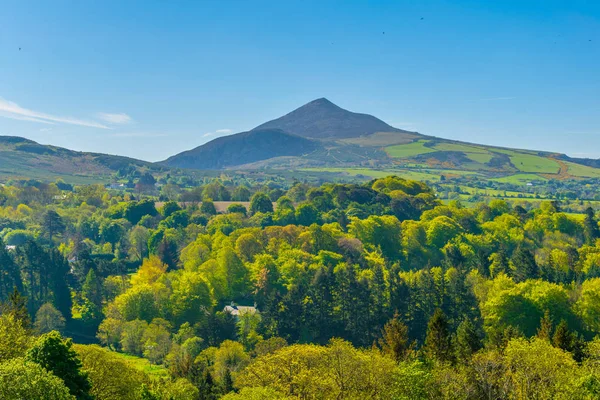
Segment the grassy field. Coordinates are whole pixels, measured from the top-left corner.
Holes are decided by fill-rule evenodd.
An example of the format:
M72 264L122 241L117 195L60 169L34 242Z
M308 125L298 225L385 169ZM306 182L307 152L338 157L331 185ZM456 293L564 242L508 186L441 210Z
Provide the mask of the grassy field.
M386 147L385 149L389 156L393 158L406 158L437 151L436 149L425 147L424 144L428 142L424 140L420 140L409 144L405 144L390 146Z
M149 360L131 355L117 352L112 353L124 361L131 366L152 376L159 377L168 377L169 373L165 367L161 365L157 365L151 364Z
M439 174L432 174L425 172L421 172L398 169L389 169L381 170L362 168L305 168L301 171L315 172L319 172L342 173L354 176L362 175L367 177L376 178L382 178L387 176L394 175L407 179L423 181L439 181L440 177Z
M480 164L484 164L488 162L493 158L493 154L483 148L467 145L455 143L439 143L434 146L434 148L441 151L445 151L462 152L470 159Z
M600 178L600 170L595 168L570 162L564 162L568 167L568 174L578 177Z
M523 172L540 173L555 174L559 172L560 166L557 162L551 159L534 155L521 153L516 153L513 155L509 156L512 163L519 171Z
M493 155L489 153L488 154L482 153L465 153L467 157L474 161L479 163L482 164L488 163L493 157Z
M524 174L516 174L504 177L492 179L491 180L504 183L508 183L517 185L521 185L525 184L529 182L542 181L547 181L547 179L538 175L534 174L528 174L522 173Z
M433 147L441 151L453 151L457 152L472 153L487 154L490 152L479 147L462 144L456 143L451 143L441 142L443 143L438 143Z
M515 191L511 191L495 189L483 189L460 185L462 186L459 186L462 191L471 194L481 194L487 196L517 197L519 195L534 196L534 194Z

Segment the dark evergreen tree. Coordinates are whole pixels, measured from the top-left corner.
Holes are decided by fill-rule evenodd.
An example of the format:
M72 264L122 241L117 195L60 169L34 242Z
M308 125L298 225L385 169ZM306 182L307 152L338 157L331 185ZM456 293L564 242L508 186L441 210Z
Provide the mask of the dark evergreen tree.
M309 287L308 292L308 298L311 300L307 302L305 307L306 321L313 342L321 344L326 344L334 332L339 332L339 327L336 327L331 305L332 303L332 289L333 279L328 268L321 267L315 274Z
M466 363L471 359L472 355L482 348L482 342L475 326L470 319L464 319L458 327L456 334L454 346L456 358L460 361Z
M41 225L43 231L51 241L55 234L61 233L65 230L66 226L62 218L56 211L52 210L48 210L44 213Z
M513 256L512 261L515 269L513 274L515 279L519 282L524 281L528 279L535 279L539 277L540 273L539 268L535 260L534 254L529 250L521 246L518 247Z
M231 372L229 368L228 367L225 371L222 384L222 389L223 387L222 393L225 394L229 393L233 391L234 391L233 380Z
M574 340L575 338L573 333L569 329L566 321L563 318L557 326L555 330L554 334L552 338L552 342L554 346L566 351L571 352L573 349Z
M406 359L409 353L415 345L411 343L408 336L408 327L400 321L398 314L395 314L393 318L385 324L381 333L381 337L378 341L379 346L383 352L389 354L396 362L400 362Z
M448 326L448 321L442 310L438 308L435 311L428 324L424 348L425 353L430 359L445 362L453 361L451 337Z
M177 246L171 239L163 238L159 245L157 250L157 254L163 263L168 266L168 270L172 270L178 267L179 260Z
M20 292L23 291L23 286L18 265L14 261L1 238L0 239L0 302L5 302L15 289Z
M589 245L594 245L596 240L596 239L600 237L600 230L598 226L598 222L595 216L595 212L594 212L593 208L589 207L585 210L584 228L584 232L586 243Z
M547 309L540 321L540 325L537 331L537 337L544 340L551 341L552 339L552 334L553 326L549 311Z
M81 293L83 297L99 308L103 307L102 306L102 280L98 277L94 268L90 268L83 285Z
M23 327L28 330L31 328L31 321L30 314L27 307L27 300L15 287L12 292L8 297L7 301L3 303L1 308L0 313L12 314L16 320L20 322Z

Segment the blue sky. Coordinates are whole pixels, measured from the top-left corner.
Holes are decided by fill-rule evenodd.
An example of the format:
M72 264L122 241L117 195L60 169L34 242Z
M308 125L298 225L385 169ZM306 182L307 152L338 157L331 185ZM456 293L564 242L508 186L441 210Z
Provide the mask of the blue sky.
M120 154L155 161L196 146L221 135L247 130L316 98L325 97L343 108L375 115L394 126L436 136L495 145L564 152L577 157L600 157L600 1L506 1L256 1L40 1L4 0L0 14L0 135L19 135L44 143L80 150Z

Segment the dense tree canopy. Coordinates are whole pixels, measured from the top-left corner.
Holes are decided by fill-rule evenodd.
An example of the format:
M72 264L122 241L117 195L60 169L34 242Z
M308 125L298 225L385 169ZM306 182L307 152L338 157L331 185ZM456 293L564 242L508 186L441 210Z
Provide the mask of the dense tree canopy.
M23 387L6 395L16 397L45 390L59 398L135 399L392 398L428 399L447 398L595 398L599 396L600 322L600 232L595 211L590 208L578 216L562 212L558 203L515 205L502 199L467 207L456 201L442 203L426 184L391 176L362 184L326 184L316 187L297 182L290 188L278 184L238 185L220 178L188 191L167 187L159 200L138 188L127 193L111 192L99 186L66 187L64 197L34 197L17 187L0 187L0 371L0 378ZM19 374L39 381L39 386L26 384ZM140 183L155 186L150 177L140 176Z

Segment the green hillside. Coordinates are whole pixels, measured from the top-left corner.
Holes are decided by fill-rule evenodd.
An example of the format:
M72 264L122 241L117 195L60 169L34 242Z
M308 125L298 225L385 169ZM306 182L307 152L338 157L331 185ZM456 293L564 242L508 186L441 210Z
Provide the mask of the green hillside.
M34 179L44 181L53 181L60 178L71 183L78 184L108 182L113 174L119 171L128 171L132 170L158 172L164 171L165 167L146 162L125 157L94 153L79 152L53 146L43 145L21 137L5 136L0 136L0 181L5 181L11 179Z

